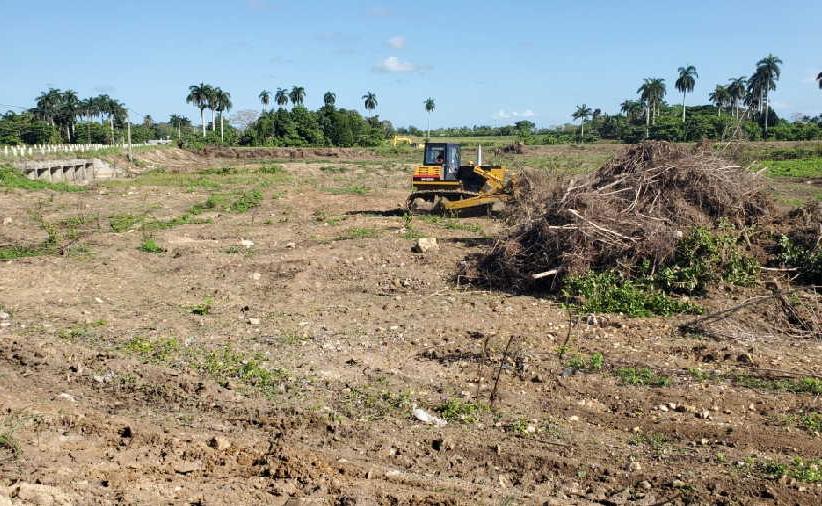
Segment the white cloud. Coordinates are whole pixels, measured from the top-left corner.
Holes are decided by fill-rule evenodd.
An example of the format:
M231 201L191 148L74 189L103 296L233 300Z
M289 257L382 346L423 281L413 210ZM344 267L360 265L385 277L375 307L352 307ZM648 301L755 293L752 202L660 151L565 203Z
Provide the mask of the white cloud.
M396 49L400 49L404 48L406 44L406 39L402 36L398 35L392 37L387 40L387 44L391 47Z
M530 109L526 109L520 112L516 111L508 111L504 109L499 109L492 117L495 119L525 118L528 118L536 116L536 113Z
M430 68L427 66L419 65L406 61L401 60L395 56L390 56L385 59L374 67L374 70L379 72L398 73L420 72Z

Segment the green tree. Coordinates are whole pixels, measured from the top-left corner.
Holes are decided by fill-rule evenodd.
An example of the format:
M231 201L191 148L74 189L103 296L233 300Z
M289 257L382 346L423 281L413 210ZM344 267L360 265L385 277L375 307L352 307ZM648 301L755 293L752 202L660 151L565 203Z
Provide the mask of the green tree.
M627 120L630 122L636 121L641 115L643 110L643 105L639 101L633 100L624 100L620 106L620 109L623 114L625 114Z
M278 88L275 94L275 100L277 104L281 108L287 106L289 100L289 96L288 91L282 88Z
M675 83L675 88L683 94L682 111L682 122L685 123L686 115L686 107L685 100L686 94L692 92L695 86L696 80L698 77L698 73L693 65L689 65L686 67L679 67L678 70L679 76Z
M763 97L764 123L764 135L767 139L768 130L769 104L769 92L776 89L776 81L780 80L781 70L780 65L784 62L776 56L770 54L757 62L757 67L754 75L757 76L756 81Z
M662 78L646 78L637 91L640 95L640 102L644 105L646 114L646 128L651 124L654 124L659 112L659 108L663 100L666 93L666 87Z
M304 101L305 95L305 89L300 86L294 86L290 92L288 97L294 106L302 106Z
M210 87L202 82L198 85L193 85L189 86L189 93L186 98L186 102L193 105L200 110L202 130L202 135L204 139L206 135L206 125L204 117L204 111L208 106L208 96L210 92Z
M230 110L233 105L231 101L230 93L216 87L215 92L215 108L219 113L221 128L221 142L225 142L224 131L224 113Z
M364 102L364 106L367 111L372 111L376 108L378 104L376 95L370 91L361 97Z
M169 119L169 123L177 132L177 138L180 139L181 137L181 131L183 127L190 126L190 120L183 116L172 114Z
M258 97L263 107L262 112L265 113L267 108L270 103L271 97L271 92L267 90L263 90L259 93Z
M592 109L585 104L578 106L577 107L576 111L572 114L572 118L576 120L580 120L581 131L580 136L580 142L584 142L584 125L586 120L590 117L592 113Z
M727 85L727 89L731 103L734 109L735 116L738 121L739 117L739 104L744 99L747 83L747 78L743 76L729 79L729 84Z
M332 107L335 105L336 99L336 94L330 91L327 91L323 96L323 101L324 105L328 107Z
M709 94L709 99L716 107L718 112L717 116L721 118L721 113L723 108L729 105L731 99L731 95L727 87L720 85L716 85L715 90Z
M435 102L433 98L429 97L424 102L425 110L427 114L427 118L428 122L427 121L426 139L430 139L430 114L434 111L436 106Z

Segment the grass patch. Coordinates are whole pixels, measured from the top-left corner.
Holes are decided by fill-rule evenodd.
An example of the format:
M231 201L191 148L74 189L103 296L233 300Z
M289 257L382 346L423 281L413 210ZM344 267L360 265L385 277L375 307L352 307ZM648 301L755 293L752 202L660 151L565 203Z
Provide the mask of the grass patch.
M207 297L199 304L195 305L190 308L190 313L197 315L204 316L209 314L212 308L213 300L211 297Z
M228 385L230 381L239 381L258 390L267 396L271 397L278 393L288 380L287 372L278 368L272 369L265 366L263 357L259 355L249 356L233 349L228 346L207 353L202 359L199 365L201 371L213 377L224 386Z
M680 301L658 290L643 283L626 279L615 272L610 271L602 273L591 273L581 276L572 276L566 279L562 292L563 297L574 307L583 312L590 313L622 313L631 317L669 316L682 313L700 314L703 309L694 303Z
M371 421L378 420L410 411L412 401L410 392L402 392L396 393L386 390L375 391L368 389L351 388L349 392L342 398L343 414L352 419Z
M143 252L157 254L164 253L166 250L159 245L153 238L145 238L137 249Z
M264 165L257 168L257 172L263 174L267 174L271 175L276 174L282 174L285 172L283 166L276 164L272 164L268 165Z
M114 215L109 218L109 223L112 230L117 233L125 232L133 228L138 224L142 223L143 219L142 217L130 214L117 214L119 215Z
M801 482L813 484L822 483L822 458L812 459L806 460L797 456L788 463L784 463L769 461L754 461L752 468L770 479L777 479L785 476L793 478Z
M418 218L424 222L449 230L464 231L482 235L483 231L482 227L474 223L466 223L459 220L460 219L449 218L437 215L422 215Z
M581 355L577 354L570 358L566 363L566 367L576 371L593 372L597 372L602 370L605 364L604 356L601 352L596 352L589 356Z
M313 217L316 222L324 223L332 226L337 225L348 218L344 215L332 215L321 209L313 211Z
M671 385L671 378L667 376L658 374L649 368L640 368L629 367L617 369L616 374L620 381L623 385L663 387Z
M122 347L126 352L140 356L144 360L154 362L168 362L179 350L180 346L179 341L175 338L152 339L140 337L133 337Z
M45 181L28 179L22 173L11 167L7 166L0 166L0 188L28 190L41 190L46 189L61 192L80 192L85 191L84 187L79 186L67 183L53 183Z
M372 228L356 227L348 230L343 234L337 237L337 240L362 239L377 237L378 235L378 231Z
M772 379L746 375L737 375L732 378L735 384L748 388L775 391L780 391L801 394L822 395L822 379L812 377L777 379Z
M657 458L664 456L668 451L671 443L664 434L656 433L650 434L635 434L630 437L627 443L632 446L644 446L650 449Z
M320 167L320 171L327 173L336 174L343 173L347 171L347 168L343 167L335 166L324 166Z
M476 423L480 415L484 412L490 411L486 405L463 400L456 398L451 398L434 409L439 413L441 417L449 422L456 422L472 424Z
M330 194L335 195L358 195L363 196L369 193L370 189L364 186L360 185L349 185L351 186L328 188L325 191Z
M58 332L58 337L69 340L88 339L95 337L95 333L93 329L96 327L106 326L107 322L101 319L89 324L81 324L63 329Z
M822 177L822 157L816 157L812 158L795 159L777 160L767 160L760 163L767 167L767 172L769 176L778 177L805 178L811 178Z

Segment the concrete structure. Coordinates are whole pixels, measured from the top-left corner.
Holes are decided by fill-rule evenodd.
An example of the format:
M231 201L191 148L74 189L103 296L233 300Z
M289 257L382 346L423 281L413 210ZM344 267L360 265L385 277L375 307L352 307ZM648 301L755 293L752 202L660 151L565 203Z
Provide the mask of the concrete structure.
M13 164L28 178L34 180L40 180L52 182L64 182L78 184L85 184L96 180L113 178L119 175L119 171L107 163L99 159L64 159L62 160L35 160L20 162Z

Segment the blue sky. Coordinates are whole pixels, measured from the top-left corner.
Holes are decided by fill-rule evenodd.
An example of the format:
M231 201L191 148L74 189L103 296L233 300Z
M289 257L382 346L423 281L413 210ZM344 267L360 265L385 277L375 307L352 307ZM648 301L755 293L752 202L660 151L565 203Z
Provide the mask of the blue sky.
M704 103L715 84L752 72L755 62L770 52L784 60L782 77L771 99L779 115L822 113L822 93L813 79L822 69L822 2L816 0L679 2L632 0L551 1L417 0L411 2L286 0L114 0L0 0L0 70L0 103L30 107L36 94L50 86L75 89L82 97L106 92L125 102L137 118L147 113L160 120L175 112L196 119L199 113L183 101L189 84L206 81L231 92L235 110L259 108L258 91L301 84L307 91L306 106L318 107L326 90L336 91L338 106L363 108L360 96L369 90L378 94L378 114L398 125L425 126L424 98L434 97L438 106L431 118L432 127L481 124L506 124L526 117L542 127L567 122L576 105L583 103L615 113L621 100L632 97L644 77L664 77L668 85L670 102L680 102L673 87L677 66L695 64L700 77L690 103Z

